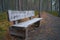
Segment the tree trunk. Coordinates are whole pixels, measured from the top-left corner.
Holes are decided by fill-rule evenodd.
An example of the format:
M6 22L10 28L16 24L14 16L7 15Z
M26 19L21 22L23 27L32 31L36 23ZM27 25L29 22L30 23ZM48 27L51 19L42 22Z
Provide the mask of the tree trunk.
M60 0L59 1L59 12L58 16L60 17Z

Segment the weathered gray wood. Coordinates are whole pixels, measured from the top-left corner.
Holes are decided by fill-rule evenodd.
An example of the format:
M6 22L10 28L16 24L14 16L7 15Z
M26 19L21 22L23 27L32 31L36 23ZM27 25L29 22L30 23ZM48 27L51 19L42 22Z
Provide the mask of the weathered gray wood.
M10 21L14 21L26 18L30 17L35 16L34 11L18 11L8 10L9 19Z
M30 26L28 25L31 25L41 20L43 18L33 18L35 19L28 20L28 21L17 24L11 26L21 27L25 27L26 28Z

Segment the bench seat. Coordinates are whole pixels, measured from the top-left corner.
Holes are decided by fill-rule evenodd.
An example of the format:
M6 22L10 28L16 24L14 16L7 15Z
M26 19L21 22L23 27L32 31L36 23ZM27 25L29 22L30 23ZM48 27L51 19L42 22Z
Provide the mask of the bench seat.
M43 18L34 18L32 19L27 21L17 24L16 24L12 26L19 27L27 27L32 24L36 22L41 20Z

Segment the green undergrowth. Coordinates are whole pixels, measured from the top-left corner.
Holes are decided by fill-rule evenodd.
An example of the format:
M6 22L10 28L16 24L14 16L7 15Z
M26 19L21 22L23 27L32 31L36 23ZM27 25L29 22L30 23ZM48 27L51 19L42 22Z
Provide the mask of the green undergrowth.
M0 12L0 40L4 40L5 34L7 30L8 26L9 28L9 23L7 19L8 19L7 14L7 12Z
M35 11L35 16L36 16L40 13L38 11Z
M0 32L3 28L3 30L7 29L4 27L8 27L9 25L8 19L7 12L3 12L1 13L0 14Z
M48 13L54 15L52 16L57 16L58 18L58 13L59 12L55 11L50 12L52 11L48 11Z

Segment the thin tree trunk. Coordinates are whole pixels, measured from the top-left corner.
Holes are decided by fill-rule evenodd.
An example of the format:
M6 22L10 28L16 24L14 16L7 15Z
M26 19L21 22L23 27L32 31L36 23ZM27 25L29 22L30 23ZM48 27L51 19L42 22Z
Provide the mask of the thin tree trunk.
M42 6L43 0L40 0L40 13L42 10Z
M60 0L59 1L59 12L58 16L60 17Z
M52 0L50 0L50 10L52 13Z

